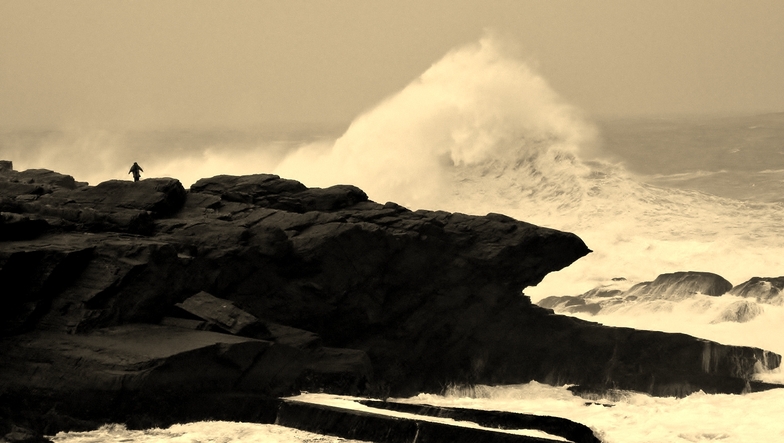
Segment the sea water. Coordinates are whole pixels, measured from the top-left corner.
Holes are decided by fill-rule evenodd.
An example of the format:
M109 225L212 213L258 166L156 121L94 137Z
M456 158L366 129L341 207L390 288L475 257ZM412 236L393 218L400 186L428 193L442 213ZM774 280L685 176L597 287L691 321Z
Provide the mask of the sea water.
M373 201L395 201L412 209L437 209L481 215L495 212L579 235L594 252L561 271L549 274L539 285L524 290L535 302L549 295L576 295L619 278L629 282L648 281L665 272L702 271L720 274L736 285L756 276L775 277L784 274L784 114L593 119L568 104L526 62L508 55L494 38L484 38L478 43L451 51L409 85L358 117L347 127L324 127L302 132L276 129L120 131L71 128L55 131L5 131L0 134L0 158L14 160L16 169L43 167L74 175L77 180L92 182L124 177L133 161L138 161L147 176L177 176L186 187L199 178L215 175L271 172L318 187L348 182L364 189ZM565 389L532 383L518 386L480 387L412 398L404 401L558 415L590 425L606 442L755 442L784 439L779 413L784 407L784 389L736 396L696 394L679 400L627 393L588 404ZM784 308L764 304L762 314L747 323L711 322L732 297L708 298L697 294L679 302L634 305L588 319L606 324L685 333L731 344L758 346L784 355ZM59 434L58 442L115 441L343 441L334 437L316 436L271 426L242 423L203 422L179 425L168 430L128 431L115 425L92 433ZM782 381L781 373L759 373L761 380Z

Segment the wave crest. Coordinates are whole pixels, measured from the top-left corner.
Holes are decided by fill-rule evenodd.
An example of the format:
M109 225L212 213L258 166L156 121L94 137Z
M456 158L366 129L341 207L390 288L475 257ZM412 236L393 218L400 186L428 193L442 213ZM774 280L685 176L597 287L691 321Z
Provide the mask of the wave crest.
M276 169L276 173L321 186L344 182L360 185L374 200L391 199L413 208L471 209L454 197L466 197L454 184L481 184L481 177L516 176L508 185L517 193L535 193L547 187L558 187L550 193L563 195L583 192L574 175L587 172L575 158L584 143L594 138L595 130L581 118L576 110L561 100L544 79L523 62L507 55L498 39L488 36L476 43L450 52L402 90L354 120L344 135L329 148L306 147L289 157Z

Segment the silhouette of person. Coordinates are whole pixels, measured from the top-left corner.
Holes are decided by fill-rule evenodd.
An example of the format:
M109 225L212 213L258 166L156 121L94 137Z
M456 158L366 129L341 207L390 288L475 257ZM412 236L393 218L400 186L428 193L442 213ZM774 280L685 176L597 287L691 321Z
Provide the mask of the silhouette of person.
M140 177L140 172L143 172L143 170L135 161L134 163L130 169L129 174L131 173L133 174L134 182L138 182Z

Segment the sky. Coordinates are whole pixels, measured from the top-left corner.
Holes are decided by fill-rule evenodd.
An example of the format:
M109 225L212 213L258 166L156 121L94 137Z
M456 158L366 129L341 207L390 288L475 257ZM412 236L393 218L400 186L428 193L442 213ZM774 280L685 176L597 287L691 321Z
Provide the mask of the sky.
M488 33L501 37L515 55L534 67L566 101L594 117L678 114L784 112L784 1L619 1L445 0L215 1L193 0L0 0L0 126L14 128L85 127L94 128L247 127L317 123L346 125L364 111L403 88L451 49L476 41Z

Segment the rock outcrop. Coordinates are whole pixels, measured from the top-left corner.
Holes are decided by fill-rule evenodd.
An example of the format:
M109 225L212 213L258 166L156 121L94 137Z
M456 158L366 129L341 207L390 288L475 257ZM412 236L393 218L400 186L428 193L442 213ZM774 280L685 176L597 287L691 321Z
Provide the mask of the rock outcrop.
M499 214L475 216L437 211L411 211L396 204L371 202L362 190L346 184L319 190L269 174L238 177L222 176L199 180L188 192L173 178L107 182L87 187L39 170L32 182L23 182L24 173L0 171L0 271L2 338L0 342L0 416L16 417L15 425L33 429L74 429L117 418L139 426L159 426L175 421L215 418L242 420L270 420L266 399L303 390L382 396L441 390L447 384L473 383L496 384L538 381L556 384L578 384L588 389L633 389L660 395L684 395L700 389L706 392L740 392L757 387L748 381L759 361L776 368L781 357L753 348L726 346L683 335L607 327L559 315L531 303L521 290L591 252L576 235L531 225Z
M752 320L765 311L756 302L743 300L741 301L735 302L726 307L716 319L711 323L733 322L744 323Z
M503 412L441 407L377 401L359 401L368 408L359 410L318 404L294 398L282 400L275 423L282 425L312 432L359 440L383 443L413 443L417 442L440 443L554 443L565 440L576 443L601 443L589 427L562 418ZM508 431L540 431L536 437L503 432ZM413 414L406 417L387 415L386 410ZM441 422L432 418L451 419L456 423Z
M770 277L764 278L759 277L755 277L731 289L730 294L742 297L755 299L759 303L775 305L779 306L784 305L784 295L781 294L784 287L784 277Z
M732 284L721 276L712 273L692 271L688 272L678 272L659 275L653 282L646 282L637 284L627 291L627 295L635 296L639 299L655 299L680 300L695 294L700 294L712 296L720 296L732 289Z
M755 277L746 282L733 287L731 283L717 274L702 272L677 272L658 276L654 281L640 283L632 285L624 279L618 279L576 296L549 296L538 301L537 305L565 314L606 314L621 310L636 310L649 312L660 310L670 311L676 303L699 296L718 297L728 295L749 299L737 301L726 306L711 323L734 322L742 323L750 321L764 312L763 304L778 305L784 304L782 293L784 286L784 277L768 278ZM699 303L701 310L711 306L711 301L702 300Z

